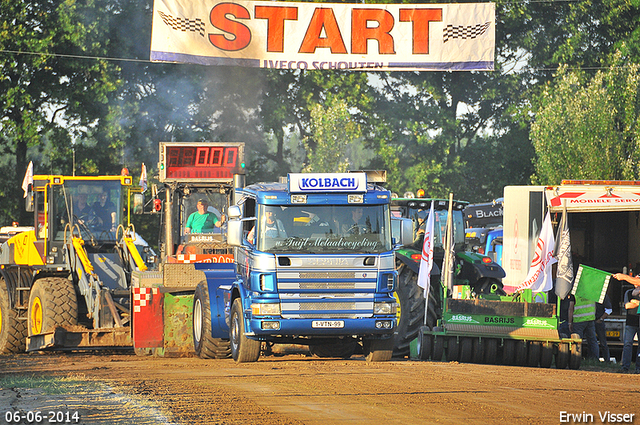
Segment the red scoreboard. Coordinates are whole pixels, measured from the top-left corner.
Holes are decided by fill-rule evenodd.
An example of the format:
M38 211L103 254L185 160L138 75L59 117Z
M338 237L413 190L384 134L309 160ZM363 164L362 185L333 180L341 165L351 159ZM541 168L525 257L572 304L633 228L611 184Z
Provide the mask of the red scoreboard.
M244 143L205 142L187 143L178 142L172 143L160 143L160 160L159 164L160 174L160 181L195 181L204 179L214 181L229 181L233 179L233 174L244 174Z

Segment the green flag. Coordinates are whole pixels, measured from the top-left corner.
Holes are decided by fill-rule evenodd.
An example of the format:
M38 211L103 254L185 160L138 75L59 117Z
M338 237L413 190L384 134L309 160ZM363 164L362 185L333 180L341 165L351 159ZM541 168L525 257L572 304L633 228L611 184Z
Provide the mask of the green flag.
M603 303L611 276L611 273L600 270L584 265L580 265L577 272L572 292L574 296L595 302Z

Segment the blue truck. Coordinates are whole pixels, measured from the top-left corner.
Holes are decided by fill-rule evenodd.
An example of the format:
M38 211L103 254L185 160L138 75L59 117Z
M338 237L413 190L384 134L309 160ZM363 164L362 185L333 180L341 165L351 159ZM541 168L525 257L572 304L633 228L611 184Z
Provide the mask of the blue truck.
M235 267L205 270L206 280L200 283L195 291L193 316L195 352L202 357L214 357L229 342L233 359L238 362L252 362L258 360L262 351L274 344L305 344L314 356L347 358L361 350L367 361L387 361L392 357L397 306L394 296L397 278L391 233L390 192L376 183L375 173L355 173L307 173L289 174L285 183L259 183L236 189L235 204L228 209L227 243L234 248Z

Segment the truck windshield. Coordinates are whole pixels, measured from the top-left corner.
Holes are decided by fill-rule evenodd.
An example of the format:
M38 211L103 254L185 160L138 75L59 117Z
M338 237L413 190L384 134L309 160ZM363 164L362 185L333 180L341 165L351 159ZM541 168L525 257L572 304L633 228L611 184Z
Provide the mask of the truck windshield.
M120 181L76 181L68 180L63 185L53 186L53 202L51 214L56 218L53 222L54 240L63 240L65 229L74 226L78 227L83 238L108 241L115 239L115 232L117 227L122 221L121 194L121 186Z
M257 247L260 251L278 253L379 253L391 251L390 217L388 205L351 205L332 206L271 206L259 205L257 214L260 218L257 223L257 229L252 230L249 236L250 241L255 231Z
M448 210L435 210L434 232L434 247L439 248L443 248L446 235L446 229ZM414 221L416 234L415 236L416 240L421 239L424 233L429 213L429 208L425 209L410 207L408 209L409 217ZM454 209L453 214L454 242L457 246L464 242L464 226L462 212Z

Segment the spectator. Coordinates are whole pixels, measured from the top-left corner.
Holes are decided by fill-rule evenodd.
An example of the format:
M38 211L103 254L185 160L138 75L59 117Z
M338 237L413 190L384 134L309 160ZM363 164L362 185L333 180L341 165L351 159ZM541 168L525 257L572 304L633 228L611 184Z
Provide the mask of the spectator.
M629 371L633 352L633 347L634 339L637 335L640 337L639 333L640 323L638 312L638 307L640 304L640 287L636 287L635 289L630 289L625 292L624 299L625 307L627 316L626 319L623 340L623 350L621 364L621 370L624 374ZM640 373L640 363L636 356L635 373ZM622 280L617 278L615 279Z
M595 328L595 303L575 296L575 300L569 303L569 312L568 316L569 328L572 333L577 333L583 341L586 337L588 345L588 358L599 360L599 351L597 338Z
M605 295L605 298L602 303L596 303L595 323L595 327L598 340L600 357L604 358L606 362L610 362L610 353L607 342L605 324L604 320L612 313L612 306L611 301L608 295Z

